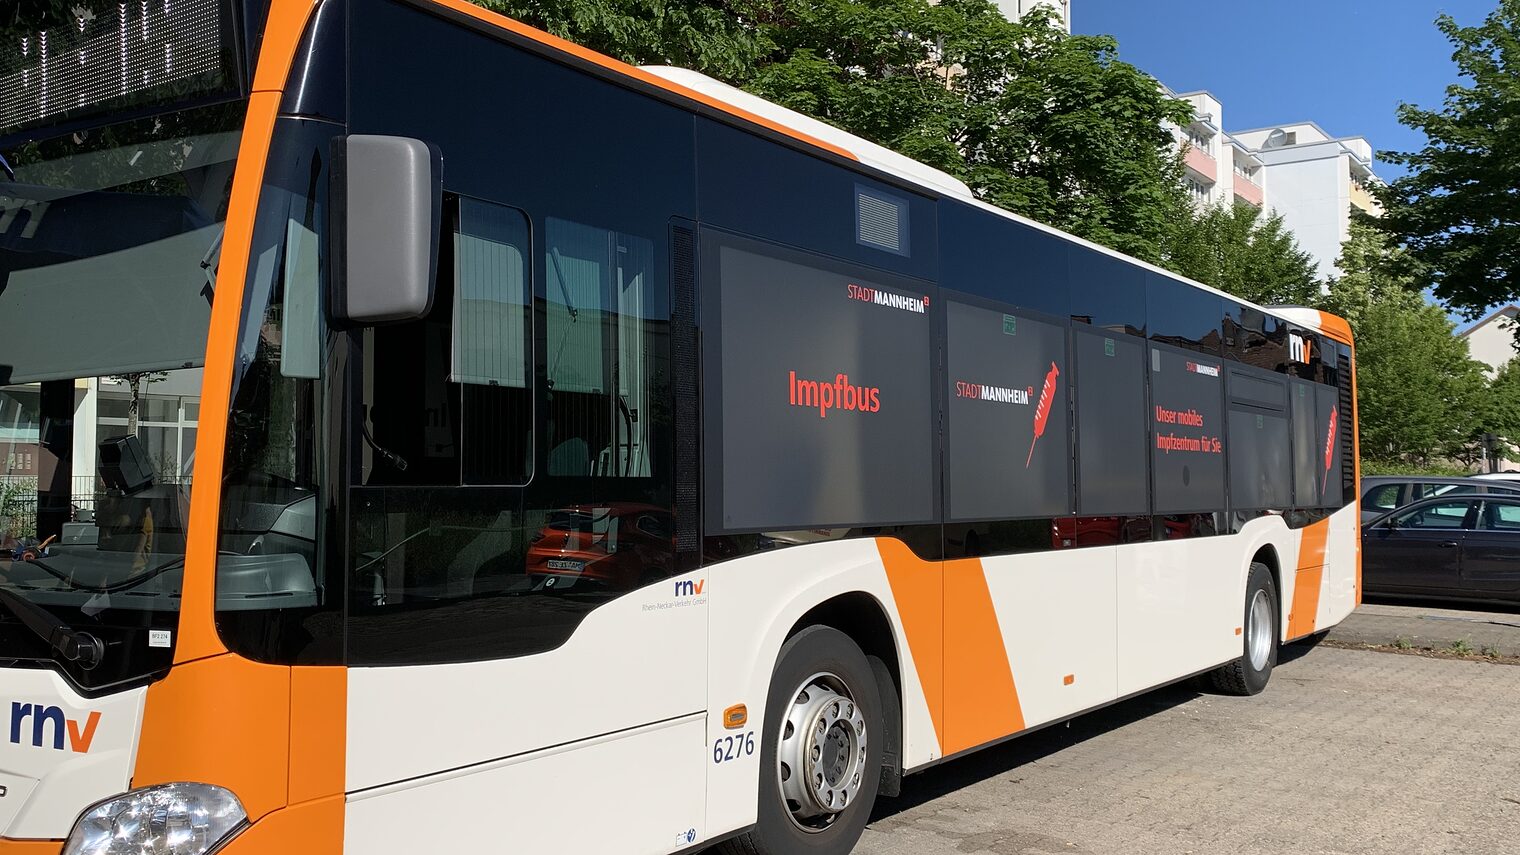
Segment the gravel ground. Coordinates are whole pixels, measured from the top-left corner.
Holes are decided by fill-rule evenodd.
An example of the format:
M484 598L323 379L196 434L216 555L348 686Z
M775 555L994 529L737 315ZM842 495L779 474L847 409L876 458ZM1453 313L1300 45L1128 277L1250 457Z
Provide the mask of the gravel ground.
M857 855L988 853L993 855L1282 853L1286 855L1386 853L1480 855L1520 852L1520 667L1298 645L1288 648L1265 694L1250 699L1203 693L1192 683L1164 689L907 778L902 798L881 800Z

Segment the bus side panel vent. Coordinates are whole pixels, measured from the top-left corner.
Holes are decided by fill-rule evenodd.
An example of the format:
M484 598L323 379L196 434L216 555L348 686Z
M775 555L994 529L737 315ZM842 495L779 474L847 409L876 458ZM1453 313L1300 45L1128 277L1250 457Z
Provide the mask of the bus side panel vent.
M909 224L908 217L909 206L907 200L860 185L856 185L856 212L857 242L869 247L904 256L908 255Z
M678 571L682 572L699 567L701 540L699 485L701 474L699 438L700 423L698 390L699 376L696 277L697 254L695 232L688 228L675 225L672 229L673 298L672 314L675 408L675 518Z

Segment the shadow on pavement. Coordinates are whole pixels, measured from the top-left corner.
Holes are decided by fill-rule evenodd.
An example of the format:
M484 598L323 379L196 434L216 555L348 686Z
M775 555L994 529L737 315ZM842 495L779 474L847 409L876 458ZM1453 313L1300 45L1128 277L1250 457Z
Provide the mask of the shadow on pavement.
M1520 615L1520 603L1455 599L1446 600L1428 597L1396 597L1369 593L1364 596L1364 603L1376 605L1463 611L1515 615Z
M1207 684L1207 677L1196 677L1145 693L1102 709L1012 739L1001 744L946 761L942 765L905 777L900 797L878 799L872 814L872 824L956 791L1007 772L1070 747L1182 705L1205 695L1216 694ZM1278 667L1289 666L1313 650L1323 636L1317 635L1281 648Z

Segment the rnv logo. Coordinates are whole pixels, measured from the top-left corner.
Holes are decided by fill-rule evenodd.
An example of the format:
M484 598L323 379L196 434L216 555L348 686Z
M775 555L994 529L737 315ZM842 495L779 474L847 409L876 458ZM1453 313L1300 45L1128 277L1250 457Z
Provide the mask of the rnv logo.
M680 597L684 596L701 595L705 586L705 578L694 581L686 580L675 582L675 596Z
M56 750L64 750L66 736L69 749L76 753L88 753L101 716L99 711L90 712L81 726L81 721L67 718L61 708L48 705L12 702L9 735L10 743L23 745L23 738L28 738L33 747L50 747ZM31 724L30 729L25 727L29 718Z

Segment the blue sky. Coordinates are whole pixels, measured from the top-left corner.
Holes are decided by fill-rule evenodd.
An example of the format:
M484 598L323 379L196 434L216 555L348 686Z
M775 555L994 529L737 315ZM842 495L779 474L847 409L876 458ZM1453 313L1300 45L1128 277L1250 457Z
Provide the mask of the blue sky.
M1121 58L1147 71L1177 92L1208 89L1223 103L1226 132L1311 120L1335 136L1365 136L1376 150L1420 148L1424 136L1399 124L1393 113L1402 100L1428 107L1439 106L1446 86L1457 79L1449 45L1432 23L1445 10L1466 26L1476 24L1497 4L1492 0L1283 0L1272 3L1247 3L1236 0L1214 3L1173 0L1072 0L1073 28L1077 33L1114 35L1119 41ZM1384 179L1398 176L1399 169L1380 162L1376 170Z

